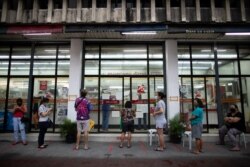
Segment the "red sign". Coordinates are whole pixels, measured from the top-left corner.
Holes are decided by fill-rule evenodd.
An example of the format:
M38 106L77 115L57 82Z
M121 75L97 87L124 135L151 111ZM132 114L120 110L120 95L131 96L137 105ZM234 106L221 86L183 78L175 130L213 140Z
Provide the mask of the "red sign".
M17 26L12 26L8 27L7 32L7 34L19 34L36 33L62 33L63 31L63 26L61 25L37 25L33 26L27 25L21 25Z
M119 104L119 100L103 100L103 104Z
M47 90L47 81L40 81L40 90Z

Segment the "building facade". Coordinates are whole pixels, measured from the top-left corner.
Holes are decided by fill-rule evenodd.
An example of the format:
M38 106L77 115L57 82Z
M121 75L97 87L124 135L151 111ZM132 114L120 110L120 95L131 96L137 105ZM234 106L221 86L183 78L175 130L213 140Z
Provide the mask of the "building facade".
M204 133L217 133L217 128L223 124L223 118L228 110L230 104L237 104L243 114L248 133L250 129L250 66L249 34L250 30L250 1L244 0L105 0L0 0L0 66L0 132L7 132L12 130L12 109L18 96L23 98L28 109L27 115L31 118L36 111L41 97L47 96L50 100L49 106L53 108L51 119L55 122L55 126L48 131L53 132L59 132L59 126L66 117L75 120L74 101L79 95L80 89L84 88L88 90L88 97L94 106L91 116L96 124L93 132L100 133L106 123L110 132L119 132L120 124L119 111L124 107L125 101L131 100L137 112L137 117L135 121L137 132L143 132L147 129L154 126L154 118L149 114L155 104L155 91L162 91L167 95L166 102L166 116L169 120L177 113L186 114L193 110L193 99L197 97L202 99L205 105L204 110ZM31 119L28 125L29 132L35 132L34 120Z

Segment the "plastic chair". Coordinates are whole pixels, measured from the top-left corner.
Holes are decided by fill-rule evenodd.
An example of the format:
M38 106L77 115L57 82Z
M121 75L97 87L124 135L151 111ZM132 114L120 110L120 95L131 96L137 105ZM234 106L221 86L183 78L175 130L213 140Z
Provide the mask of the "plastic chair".
M192 148L192 135L191 131L185 131L182 136L182 139L183 147L185 147L185 142L184 138L187 137L188 139L189 146L189 150L193 149Z
M152 146L152 140L153 136L156 137L156 134L157 130L155 129L149 129L148 132L149 145Z

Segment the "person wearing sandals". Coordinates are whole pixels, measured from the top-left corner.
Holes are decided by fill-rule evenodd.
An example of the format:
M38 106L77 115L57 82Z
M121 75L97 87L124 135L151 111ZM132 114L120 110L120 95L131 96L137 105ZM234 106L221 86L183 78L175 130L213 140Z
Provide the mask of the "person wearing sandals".
M156 106L154 112L152 113L155 119L156 124L156 128L159 140L159 145L153 150L158 151L162 151L166 148L165 144L164 139L163 129L165 128L167 122L165 116L165 103L163 99L166 97L163 92L157 92L156 100L157 100Z
M12 145L15 145L19 143L19 131L20 129L21 137L23 145L27 145L25 129L25 125L21 120L21 119L24 115L25 112L26 114L26 108L23 104L23 100L20 98L19 97L16 101L16 105L13 110L13 119L14 135L14 143L13 141Z
M49 121L48 123L50 112L51 114L52 108L47 107L49 100L49 99L45 97L41 99L40 105L38 110L39 120L39 124L38 122L39 128L38 144L38 148L42 149L47 147L48 145L44 143L45 133L46 135L47 129L49 126Z
M86 90L82 90L80 93L80 97L76 99L75 104L75 111L77 112L76 116L77 115L76 119L77 125L77 134L76 139L77 137L75 148L77 150L79 149L79 145L80 141L81 133L84 132L84 150L89 150L88 143L89 124L90 114L89 116L91 109L92 111L93 107L86 97L87 93L87 91Z
M202 125L203 117L203 104L201 100L202 99L196 98L194 100L194 104L195 108L193 112L192 110L191 118L189 119L191 122L191 126L192 138L195 138L195 142L196 146L194 151L191 153L198 154L202 152L203 142L202 137L203 123Z
M132 136L131 133L134 132L134 124L135 110L132 109L132 105L131 101L126 101L125 106L125 107L121 112L121 119L122 129L122 133L120 139L120 143L119 147L122 148L123 148L123 144L125 137L126 133L128 133L127 140L127 148L130 148L131 146L131 140Z

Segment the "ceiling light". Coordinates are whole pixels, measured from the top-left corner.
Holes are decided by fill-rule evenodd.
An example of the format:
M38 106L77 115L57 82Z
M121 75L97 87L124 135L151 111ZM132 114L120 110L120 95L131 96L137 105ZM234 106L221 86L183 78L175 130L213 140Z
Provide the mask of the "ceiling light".
M22 35L29 36L38 36L51 35L53 33L26 33L28 34L24 34Z
M250 35L250 32L236 32L234 33L225 33L225 35L232 36L246 36Z
M122 32L123 35L155 35L156 33L156 31L133 31L129 32Z

